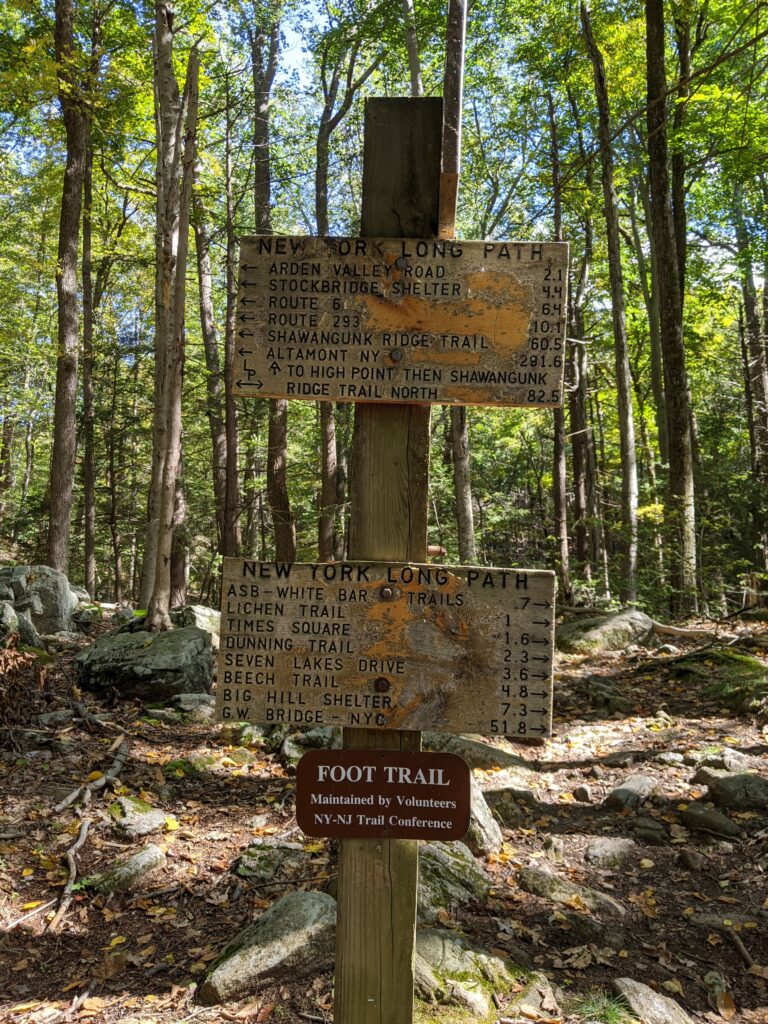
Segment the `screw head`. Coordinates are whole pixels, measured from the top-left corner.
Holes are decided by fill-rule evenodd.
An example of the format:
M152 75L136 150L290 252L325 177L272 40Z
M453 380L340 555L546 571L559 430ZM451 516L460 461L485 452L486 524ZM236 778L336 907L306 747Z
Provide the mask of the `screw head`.
M382 585L379 590L379 595L382 600L391 600L395 597L395 592L393 587L386 585Z
M383 693L387 692L390 688L390 681L383 677L380 677L374 680L374 687L375 691L379 693Z
M402 349L393 349L389 354L389 359L394 363L398 363L403 360L404 354Z

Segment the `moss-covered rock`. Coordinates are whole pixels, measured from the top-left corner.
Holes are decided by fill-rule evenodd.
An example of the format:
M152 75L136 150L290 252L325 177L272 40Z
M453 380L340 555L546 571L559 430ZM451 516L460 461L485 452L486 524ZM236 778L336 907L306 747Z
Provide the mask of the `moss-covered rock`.
M475 1020L494 1019L493 994L502 998L507 995L517 980L519 971L500 958L477 947L467 938L455 932L431 928L418 931L416 939L415 985L417 995L426 1002L457 1006L473 1014ZM443 1020L456 1019L444 1015Z
M119 797L108 809L118 831L128 838L139 838L150 833L163 830L166 824L166 813L135 797Z
M557 630L556 641L558 649L567 653L590 654L613 650L621 650L630 644L643 640L650 633L653 624L651 619L644 613L637 609L629 609L615 614L581 617L564 622Z
M199 989L199 1000L207 1006L240 999L258 990L266 981L279 978L305 976L328 969L332 962L336 917L336 902L325 893L296 891L288 894L274 904L254 923L246 927L225 949L211 967Z
M436 842L423 845L420 852L418 910L419 921L426 924L436 923L440 909L449 911L468 903L483 899L490 888L491 880L466 846L460 842L447 843Z
M670 670L679 678L701 683L704 694L736 712L748 712L768 696L768 668L756 657L729 649L708 649L703 651L695 652L670 666Z

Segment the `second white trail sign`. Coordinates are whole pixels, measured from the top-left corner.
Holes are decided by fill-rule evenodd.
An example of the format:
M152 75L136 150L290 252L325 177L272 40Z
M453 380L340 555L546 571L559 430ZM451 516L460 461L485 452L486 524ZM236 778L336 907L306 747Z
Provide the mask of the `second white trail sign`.
M297 236L253 236L242 239L238 306L239 366L233 385L236 395L363 402L447 403L469 405L555 406L561 404L567 298L568 244L560 242L480 242L377 238L320 238Z
M269 723L440 731L542 737L551 733L555 576L550 571L350 562L295 564L226 558L224 564L217 700L218 719Z

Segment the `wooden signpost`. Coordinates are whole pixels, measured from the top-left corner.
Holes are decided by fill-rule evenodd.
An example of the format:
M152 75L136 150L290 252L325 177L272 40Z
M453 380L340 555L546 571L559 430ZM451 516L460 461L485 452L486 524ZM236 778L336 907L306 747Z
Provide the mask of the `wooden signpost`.
M463 242L452 240L459 169L462 49L466 9L462 0L450 0L445 116L440 98L370 100L366 103L361 238L252 237L242 242L239 305L241 371L234 389L240 395L356 402L352 457L349 562L296 564L225 560L217 705L221 719L343 726L343 752L315 752L299 765L298 819L309 834L340 836L334 1024L411 1024L419 838L455 838L464 833L467 770L421 753L421 729L543 736L550 733L555 574L549 572L426 565L430 404L552 406L561 403L568 246L542 242Z
M543 738L551 733L551 671L553 651L555 578L553 572L406 564L349 562L294 564L225 559L216 711L220 719L306 726L361 726L371 729L423 729Z
M241 274L238 305L240 366L234 389L236 394L341 401L409 402L531 406L556 405L561 401L566 308L567 243L367 238L330 238L255 236L241 241Z

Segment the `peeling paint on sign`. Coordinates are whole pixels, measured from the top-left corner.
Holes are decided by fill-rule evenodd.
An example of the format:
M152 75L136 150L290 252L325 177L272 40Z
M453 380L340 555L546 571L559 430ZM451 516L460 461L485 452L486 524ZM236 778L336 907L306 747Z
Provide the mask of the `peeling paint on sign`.
M372 238L316 238L300 236L253 236L242 239L238 308L239 360L234 389L240 395L323 400L530 406L561 405L567 299L568 243L450 241Z

